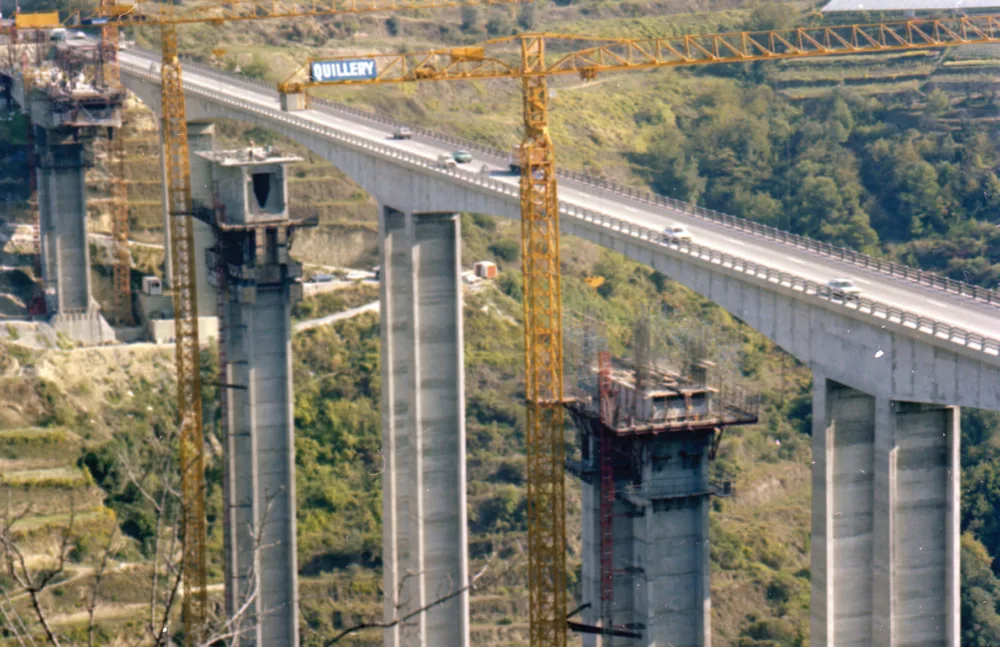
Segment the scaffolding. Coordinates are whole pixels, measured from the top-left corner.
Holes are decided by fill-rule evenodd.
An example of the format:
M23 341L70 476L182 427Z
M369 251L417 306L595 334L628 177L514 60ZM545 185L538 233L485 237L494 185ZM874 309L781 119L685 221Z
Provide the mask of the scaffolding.
M12 92L13 78L16 73L23 79L25 92L30 90L33 77L27 73L29 61L33 57L39 62L42 51L44 32L28 32L22 37L15 25L11 24L6 31L6 55L3 61L7 74L0 74L8 111L14 107ZM43 285L41 253L41 226L39 209L35 208L32 232L32 253L34 257L33 271L35 283L27 309L28 315L45 317L47 310ZM30 112L24 109L22 113L28 120L26 126L26 161L29 191L29 200L35 195L37 188L34 125L30 122Z
M705 339L702 332L672 342L684 346L680 355L687 364L683 371L672 371L658 364L653 350L652 317L644 311L633 328L631 359L615 360L607 348L606 327L593 316L573 314L567 327L566 373L576 378L568 382L566 408L580 433L580 459L567 460L567 470L598 489L597 550L599 554L599 628L570 622L572 630L602 635L602 647L611 647L614 638L641 638L641 627L615 622L615 578L635 576L633 564L615 564L615 502L637 511L658 500L712 496L729 496L734 492L731 477L715 468L706 484L694 488L690 477L644 478L643 461L649 459L647 447L662 435L711 437L709 459L714 459L724 428L758 422L758 398L750 389L724 377L713 363L705 359Z

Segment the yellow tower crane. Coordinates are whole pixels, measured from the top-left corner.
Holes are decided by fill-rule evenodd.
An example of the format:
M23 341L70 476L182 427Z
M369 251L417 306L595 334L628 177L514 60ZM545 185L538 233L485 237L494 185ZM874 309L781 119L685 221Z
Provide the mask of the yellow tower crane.
M123 129L119 128L115 136L109 136L107 164L112 201L113 279L116 312L120 322L130 326L133 322L131 292L131 256L129 250L129 221L127 195L125 181L126 156ZM102 26L98 60L99 85L114 89L121 89L120 70L118 62L119 40L119 28L111 21ZM114 0L101 0L102 6L111 6Z
M222 0L192 7L182 6L179 0L163 3L147 0L127 1L105 0L91 13L74 12L64 23L75 25L102 25L103 75L120 82L118 55L118 29L125 27L161 27L162 124L164 139L170 232L175 330L175 355L178 379L178 409L180 420L180 467L182 480L183 576L183 617L186 644L196 644L202 640L207 616L204 456L199 343L190 175L182 71L178 52L177 25L201 23L220 24L231 21L318 17L403 10L440 9L476 5L504 5L525 3L531 0L312 0L270 3L259 0ZM118 268L127 257L127 207L117 207L113 218L115 241L123 240L116 257L115 285L127 286L129 269ZM34 28L46 30L62 26L49 18L36 20ZM124 205L124 183L114 182L115 205ZM123 174L123 150L116 171Z
M553 144L549 136L547 77L574 73L589 81L601 73L701 65L1000 43L1000 16L984 15L895 22L662 38L612 39L543 33L529 34L492 40L478 46L391 55L377 54L366 57L376 63L375 78L317 81L311 77L300 80L314 61L310 60L278 87L280 93L301 94L315 86L378 84L444 80L521 79L523 95L524 138L521 151L522 265L524 277L527 479L528 485L530 640L531 647L562 647L566 644L565 517L562 404L563 400L558 207ZM348 57L332 57L323 61L337 61ZM303 105L305 101L289 102L285 105Z

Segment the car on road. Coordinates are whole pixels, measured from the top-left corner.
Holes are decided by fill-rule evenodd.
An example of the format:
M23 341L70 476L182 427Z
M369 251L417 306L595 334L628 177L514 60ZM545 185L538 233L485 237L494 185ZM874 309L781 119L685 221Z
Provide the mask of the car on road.
M320 273L312 276L312 282L317 283L326 283L333 282L335 277L329 274Z
M440 154L437 159L439 165L446 168L454 168L456 165L456 161L451 155L445 154Z
M663 231L664 240L668 242L689 242L692 240L692 236L685 226L679 225L672 225L666 227Z
M831 297L847 300L855 300L859 298L861 294L861 290L854 284L852 280L845 278L835 278L828 281L827 286L830 290Z
M468 152L464 150L460 150L454 152L452 156L455 162L462 164L469 163L472 161L472 155Z
M409 139L412 137L412 131L409 127L403 126L398 126L394 129L393 138L398 140Z

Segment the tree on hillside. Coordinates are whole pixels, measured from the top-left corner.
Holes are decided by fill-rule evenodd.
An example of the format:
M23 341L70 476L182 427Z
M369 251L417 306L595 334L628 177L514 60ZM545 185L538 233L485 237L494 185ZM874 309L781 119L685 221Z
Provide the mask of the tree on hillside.
M401 22L400 18L396 15L392 15L385 21L386 28L390 36L400 36Z
M1000 582L991 569L992 559L982 544L967 533L961 537L961 625L962 632L961 643L964 647L986 647L1000 644L1000 615L997 610L1000 603Z
M492 10L486 23L486 30L488 35L492 37L497 37L509 35L514 31L510 16L506 8L501 8Z
M473 34L478 33L479 29L480 12L477 6L473 5L467 5L462 7L461 12L461 30L468 34Z
M518 13L517 21L519 26L525 31L530 31L534 29L535 25L535 3L529 3L522 6Z
M675 199L691 202L697 202L706 186L706 180L699 175L697 162L689 150L689 143L683 133L672 123L663 127L657 134L645 158L650 172L652 188L659 193Z
M61 530L58 547L47 556L43 565L33 565L19 536L18 524L31 512L29 506L13 514L8 509L0 519L0 566L15 587L11 592L0 586L0 616L14 636L29 639L40 630L48 644L58 647L66 643L50 619L51 612L43 598L47 592L67 583L72 561L77 561L75 571L89 574L83 601L87 615L87 646L94 647L100 620L98 612L108 592L104 581L123 546L119 529L120 520L112 512L101 550L93 552L84 546L92 538L77 523L77 517L72 511L65 527ZM129 487L152 510L157 540L151 541L150 599L142 634L138 644L166 647L174 644L176 637L170 630L178 611L182 578L179 524L179 479L169 458L153 469L148 465L138 467L123 453L118 457ZM217 612L209 619L208 636L198 647L229 645L249 630L248 620L257 596L257 589L253 585L241 595L239 607L231 618ZM34 620L19 615L12 601L23 595L29 598ZM272 503L267 500L261 525L265 523ZM255 538L254 554L259 554L262 544ZM83 555L86 561L80 561L73 556ZM256 582L251 570L249 582Z

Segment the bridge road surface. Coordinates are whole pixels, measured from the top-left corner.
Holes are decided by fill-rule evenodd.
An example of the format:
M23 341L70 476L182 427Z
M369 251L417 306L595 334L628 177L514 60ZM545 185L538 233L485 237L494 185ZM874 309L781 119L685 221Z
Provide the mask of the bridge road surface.
M996 338L1000 333L1000 308L839 261L796 247L735 230L665 207L651 205L570 180L559 178L559 198L561 202L601 212L645 227L660 229L671 224L681 224L687 227L696 243L819 283L825 283L832 278L851 278L862 291L862 296L984 336ZM426 137L416 136L408 140L392 140L392 126L321 108L295 112L298 117L359 137L370 137L373 141L433 160L454 150L454 146ZM187 89L203 88L227 94L272 110L280 111L278 93L239 81L224 73L211 73L185 67L182 81ZM509 171L506 159L475 157L470 167L477 169L486 163L494 179L517 187L520 178ZM153 63L159 71L159 54L132 49L119 54L123 62L147 66ZM552 114L554 119L566 118L557 111Z

